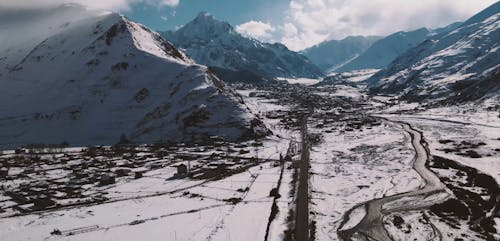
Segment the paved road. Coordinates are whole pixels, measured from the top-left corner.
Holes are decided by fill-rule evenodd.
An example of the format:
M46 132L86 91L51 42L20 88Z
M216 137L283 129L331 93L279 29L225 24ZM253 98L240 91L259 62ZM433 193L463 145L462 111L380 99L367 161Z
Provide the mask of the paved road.
M377 199L372 200L358 205L346 213L342 224L338 231L339 238L346 241L352 239L352 237L363 237L368 240L386 241L391 239L383 225L383 217L393 212L397 212L415 210L427 207L437 202L442 201L442 199L435 200L434 202L419 202L422 198L432 194L441 193L446 193L445 185L441 183L438 177L428 169L425 165L429 158L429 154L427 150L423 145L423 138L420 132L412 128L409 124L400 122L404 130L411 135L412 143L416 153L413 169L422 177L425 182L425 186L421 189L415 191ZM342 230L342 226L347 222L352 211L361 206L365 206L366 215L357 225L350 229ZM383 208L384 204L400 200L404 197L407 201L389 210ZM441 198L449 198L446 195ZM408 200L414 200L410 203Z
M295 240L300 241L305 241L309 240L309 192L308 188L309 180L309 157L310 153L308 140L307 127L307 121L308 117L304 116L302 120L301 127L301 135L302 143L301 160L299 164L300 173L299 176L299 181L296 211L295 236Z

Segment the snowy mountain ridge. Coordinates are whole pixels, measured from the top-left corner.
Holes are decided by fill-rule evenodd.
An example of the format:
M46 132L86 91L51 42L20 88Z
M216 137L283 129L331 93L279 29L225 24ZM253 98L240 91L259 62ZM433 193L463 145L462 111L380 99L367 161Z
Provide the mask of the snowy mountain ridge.
M434 34L433 31L426 28L422 28L412 31L400 31L385 37L375 42L358 56L337 69L338 72L342 72L365 69L379 69L383 68L393 61L398 56L410 48L415 46Z
M456 95L471 95L464 92L465 88L475 92L487 92L480 94L473 94L478 98L490 91L498 91L498 79L495 88L490 85L496 81L490 79L497 75L500 65L500 54L499 50L500 36L500 2L498 2L474 16L452 31L442 34L435 35L414 48L401 55L384 70L374 75L368 82L378 91L395 94L401 94L410 99L416 100L429 98L434 99L446 98Z
M382 38L377 36L350 36L340 40L333 40L325 41L319 44L301 51L302 55L303 54L324 71L328 72L332 72L350 62L360 56L365 51L375 42Z
M400 55L421 43L426 39L446 33L453 30L458 27L461 23L457 22L444 27L435 29L421 28L411 31L400 31L384 37L370 36L366 37L360 36L351 36L339 41L335 40L323 42L317 45L302 51L301 52L322 69L329 74L335 72L347 72L368 69L383 69Z
M175 31L162 32L162 36L184 51L198 63L212 67L216 67L234 71L249 71L257 75L268 78L285 77L301 77L316 78L323 75L322 71L305 57L298 53L291 51L284 45L277 43L273 44L265 43L240 35L229 23L217 20L211 15L205 12L201 12L196 18L179 29Z
M16 19L9 15L1 15L3 43L0 51L4 68L0 69L0 148L11 148L36 143L54 144L65 142L75 145L91 145L116 144L123 135L132 142L147 143L173 141L200 141L214 135L233 140L266 134L267 130L248 109L240 97L204 66L196 65L193 61L156 33L115 13L87 9L76 5L64 5L57 8L37 11L29 10L16 12ZM19 21L27 16L37 15L38 21L31 26L31 21ZM26 39L22 35L36 35L28 37L33 41L18 43L12 39ZM9 30L23 28L15 33Z

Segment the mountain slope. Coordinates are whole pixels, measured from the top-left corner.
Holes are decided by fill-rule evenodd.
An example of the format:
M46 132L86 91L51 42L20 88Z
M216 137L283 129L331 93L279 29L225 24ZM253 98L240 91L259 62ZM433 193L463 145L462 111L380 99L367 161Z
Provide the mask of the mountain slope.
M182 49L198 63L213 67L217 67L227 69L233 71L248 71L260 76L268 78L283 77L305 77L314 78L322 76L322 71L305 57L295 52L289 50L283 45L278 43L274 44L263 43L256 40L244 37L235 31L235 30L230 24L216 20L213 16L207 13L200 13L195 19L176 31L168 31L161 34L176 46Z
M373 76L369 81L376 91L397 94L403 94L406 98L415 100L426 99L446 98L455 95L474 96L478 98L487 94L471 95L464 92L466 90L473 91L469 88L480 88L483 82L487 90L498 91L498 88L492 88L491 84L500 84L494 76L498 76L500 61L499 45L500 41L500 1L472 17L455 30L432 37L399 57L384 70ZM464 101L472 99L464 98Z
M408 32L398 32L383 38L374 43L365 51L361 55L339 68L337 71L342 72L365 69L381 69L391 63L395 58L409 49L419 44L431 35L433 32L425 28L422 28L417 30Z
M312 47L306 49L300 52L311 60L311 62L320 67L323 71L328 72L334 71L350 61L356 58L369 48L373 43L381 38L377 36L370 36L366 37L362 36L352 36L339 40L332 40L326 41Z
M0 54L3 62L0 75L0 149L11 148L34 143L55 144L68 141L71 145L96 145L117 143L121 136L138 143L151 143L159 141L198 141L215 134L231 140L265 134L266 130L244 104L242 99L238 96L204 66L197 65L154 32L115 13L91 10L75 5L64 5L57 8L33 11L21 10L13 16L1 15L3 31L9 31L9 38L23 40L19 42L11 41L3 42ZM35 16L36 24L22 19ZM10 29L20 29L25 30L11 33ZM0 36L5 36L6 32L0 32Z

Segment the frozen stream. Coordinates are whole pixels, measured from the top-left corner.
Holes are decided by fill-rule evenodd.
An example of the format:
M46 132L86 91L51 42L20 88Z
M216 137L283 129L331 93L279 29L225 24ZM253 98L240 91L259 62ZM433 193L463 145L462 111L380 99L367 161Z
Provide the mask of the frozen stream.
M385 229L383 225L383 217L393 212L408 211L424 208L443 201L447 199L449 195L444 185L434 173L427 169L425 165L429 158L429 153L424 144L422 133L412 128L408 123L399 122L405 131L410 134L413 148L415 149L416 155L413 165L413 169L420 175L425 182L425 184L421 189L414 191L376 199L356 205L344 215L344 219L338 231L339 237L343 240L355 240L359 239L364 240L391 240L390 236ZM366 215L356 225L351 228L344 228L349 221L354 210L365 207Z

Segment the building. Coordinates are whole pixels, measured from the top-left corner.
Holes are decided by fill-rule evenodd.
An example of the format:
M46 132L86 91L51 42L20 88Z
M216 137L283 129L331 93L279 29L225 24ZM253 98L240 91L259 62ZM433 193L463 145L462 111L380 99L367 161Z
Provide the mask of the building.
M188 169L186 165L185 164L181 164L177 166L177 174L175 175L180 176L186 176L188 173Z
M6 178L8 175L8 169L6 168L1 168L0 171L0 178Z
M116 177L114 175L106 174L102 174L99 181L99 185L102 186L114 184L116 181Z
M56 204L54 201L47 196L45 195L39 195L38 197L33 200L34 206L34 208L38 210L42 210L46 208L50 207Z

